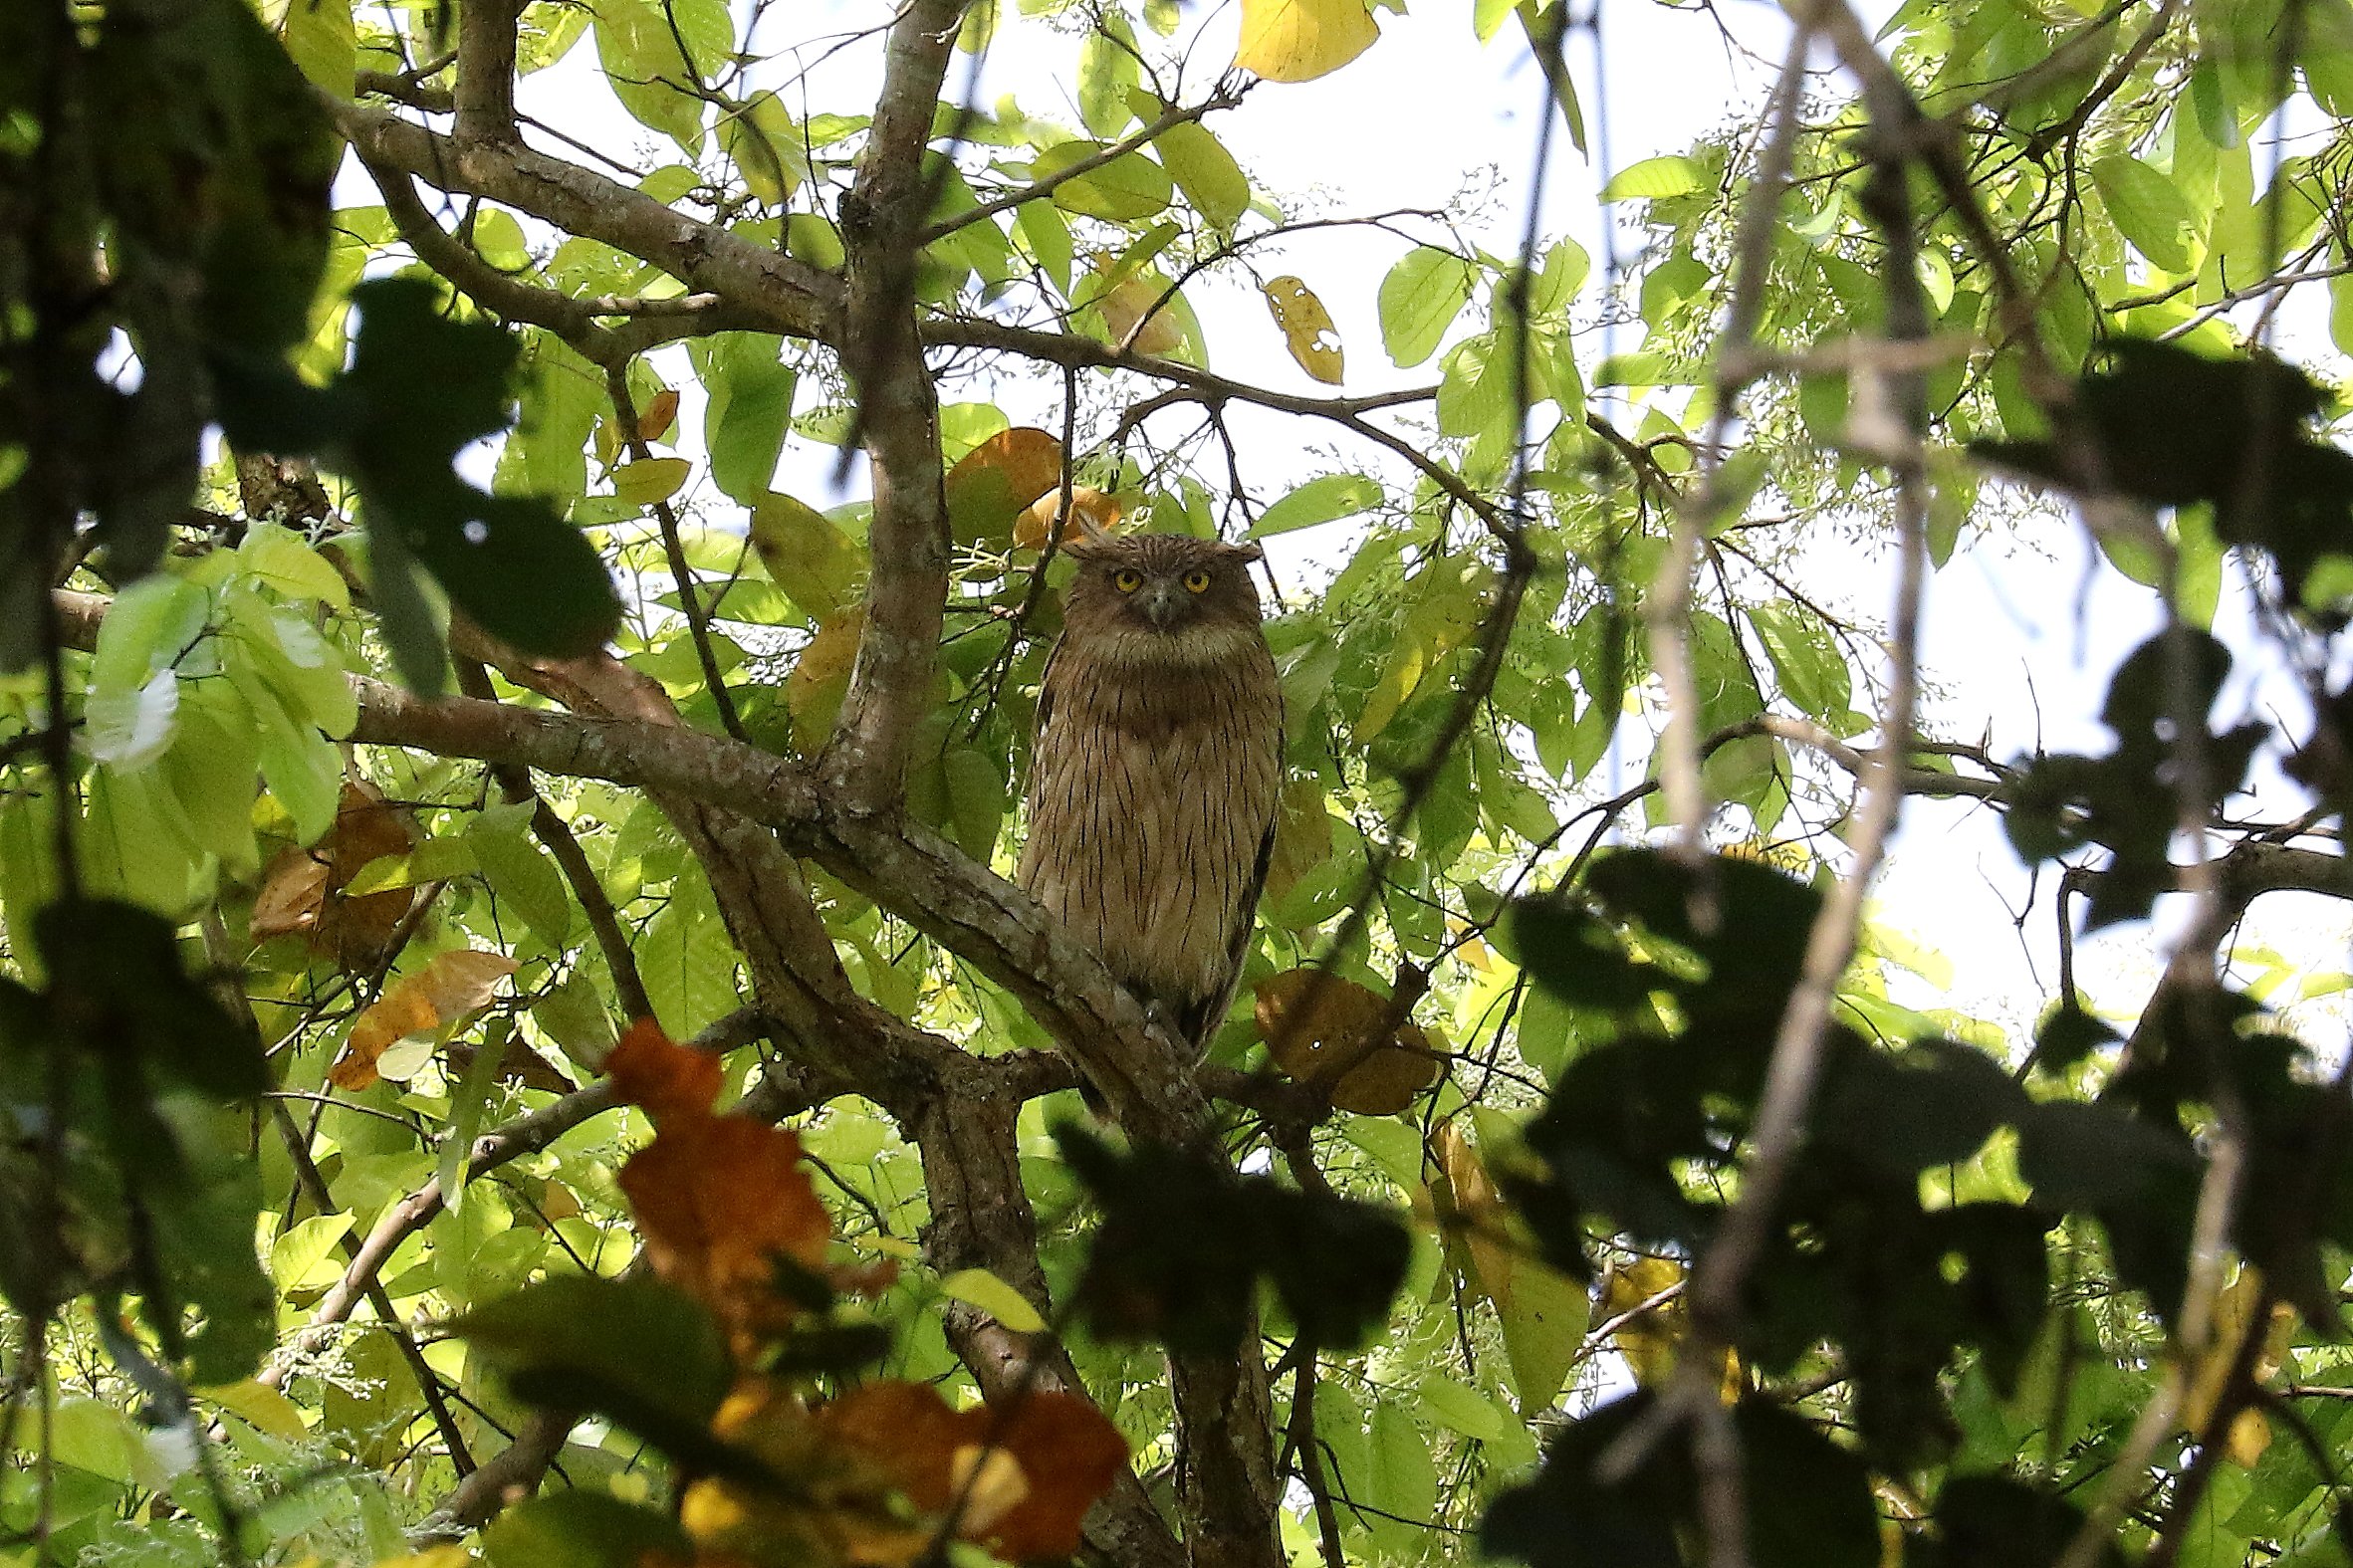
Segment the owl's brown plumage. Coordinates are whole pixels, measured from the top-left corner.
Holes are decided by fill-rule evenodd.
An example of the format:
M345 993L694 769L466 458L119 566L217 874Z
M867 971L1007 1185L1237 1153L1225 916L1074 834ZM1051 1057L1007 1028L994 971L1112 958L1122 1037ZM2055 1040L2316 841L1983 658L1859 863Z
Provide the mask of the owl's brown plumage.
M1114 975L1197 1044L1206 1044L1233 994L1265 875L1282 777L1282 703L1277 671L1261 628L1260 605L1246 570L1259 551L1170 534L1091 539L1064 547L1079 568L1065 598L1064 629L1048 663L1040 698L1028 795L1029 829L1018 872L1019 882L1100 955Z

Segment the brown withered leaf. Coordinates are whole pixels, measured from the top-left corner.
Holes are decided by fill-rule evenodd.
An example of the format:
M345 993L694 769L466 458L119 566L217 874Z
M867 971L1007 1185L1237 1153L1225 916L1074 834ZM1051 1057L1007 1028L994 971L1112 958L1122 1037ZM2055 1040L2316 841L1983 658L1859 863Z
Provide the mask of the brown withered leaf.
M513 974L517 963L504 955L470 950L454 950L435 955L422 970L396 981L354 1019L344 1049L330 1071L330 1082L349 1090L364 1089L378 1080L377 1063L386 1049L404 1036L431 1031L489 1004L500 981Z
M838 1442L862 1453L885 1471L918 1509L935 1516L947 1512L974 1479L957 1532L1014 1561L1064 1559L1077 1551L1084 1513L1108 1490L1127 1461L1126 1441L1089 1401L1059 1390L1037 1390L1002 1412L985 1406L951 1411L932 1386L886 1381L862 1385L821 1409L820 1419ZM1019 1466L1012 1474L997 1460L1003 1456Z
M1408 1020L1385 1028L1391 1003L1349 980L1310 969L1295 969L1257 982L1255 1019L1277 1065L1294 1080L1325 1089L1335 1107L1360 1114L1384 1115L1402 1112L1438 1079L1441 1066L1426 1030Z
M791 1131L738 1115L713 1115L712 1106L720 1082L718 1057L669 1041L649 1019L635 1022L607 1062L625 1098L646 1108L658 1122L654 1140L631 1156L619 1175L657 1274L698 1296L746 1345L789 1320L795 1307L777 1295L776 1262L782 1256L813 1272L824 1271L832 1228L804 1167L799 1140Z
M1092 487L1073 485L1070 495L1070 505L1059 535L1062 542L1085 536L1088 531L1106 532L1117 526L1124 516L1124 506L1116 496ZM1024 511L1014 527L1014 543L1019 549L1044 550L1061 498L1059 482Z
M632 1021L603 1063L622 1099L648 1111L658 1123L710 1116L722 1084L723 1066L718 1054L673 1043L653 1019L642 1017Z
M310 933L315 927L326 898L329 873L328 863L308 850L292 846L279 852L270 862L257 891L249 923L249 936L257 943L282 935Z

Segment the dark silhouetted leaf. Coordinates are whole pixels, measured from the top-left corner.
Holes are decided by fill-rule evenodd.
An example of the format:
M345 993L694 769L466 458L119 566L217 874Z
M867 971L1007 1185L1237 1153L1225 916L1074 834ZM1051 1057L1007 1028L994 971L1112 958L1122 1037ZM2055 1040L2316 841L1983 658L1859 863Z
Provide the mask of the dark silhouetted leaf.
M1596 1463L1629 1430L1654 1415L1651 1395L1638 1393L1595 1410L1556 1437L1535 1479L1499 1497L1480 1527L1483 1550L1541 1568L1697 1568L1709 1560L1687 1431L1678 1425L1658 1434L1630 1476L1612 1486L1596 1476ZM1801 1418L1763 1400L1747 1399L1732 1414L1740 1445L1750 1560L1761 1568L1871 1568L1881 1560L1877 1516L1864 1463Z
M1090 1328L1107 1338L1149 1338L1178 1351L1230 1352L1244 1334L1258 1279L1271 1282L1300 1337L1321 1346L1344 1348L1359 1344L1385 1317L1409 1261L1410 1239L1398 1218L1369 1204L1286 1188L1269 1178L1235 1175L1199 1159L1156 1147L1121 1155L1080 1130L1064 1126L1057 1132L1064 1155L1104 1211L1080 1286L1080 1301Z
M1827 1146L1888 1169L1907 1173L1969 1159L1999 1125L2013 1118L2025 1099L2002 1068L1981 1051L1946 1040L1920 1042L1892 1055L1868 1049L1838 1055L1828 1072L1814 1120L1817 1139Z
M2020 1134L2019 1167L2040 1201L2057 1211L2088 1212L2140 1200L2169 1172L2194 1172L2200 1164L2196 1151L2181 1134L2128 1115L2113 1106L2057 1101L2031 1104L2017 1120Z
M2068 1500L2005 1476L1979 1475L1952 1478L1942 1489L1935 1506L1936 1537L1915 1542L1915 1553L1926 1568L2047 1568L2058 1560L2083 1523L2080 1511ZM2103 1542L2092 1560L2102 1568L2123 1568L2125 1559L2113 1542Z
M669 1448L679 1432L705 1434L730 1381L727 1347L711 1314L688 1293L650 1278L606 1279L588 1276L555 1277L463 1315L448 1326L501 1368L522 1397L603 1411Z

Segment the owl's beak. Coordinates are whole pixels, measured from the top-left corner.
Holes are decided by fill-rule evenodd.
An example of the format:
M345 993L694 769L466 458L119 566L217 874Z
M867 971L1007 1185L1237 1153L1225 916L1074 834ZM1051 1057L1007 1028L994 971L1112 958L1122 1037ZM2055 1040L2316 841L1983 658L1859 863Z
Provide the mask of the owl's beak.
M1175 584L1165 581L1155 581L1147 584L1138 595L1138 602L1144 614L1157 629L1168 630L1175 624L1185 606L1181 591Z

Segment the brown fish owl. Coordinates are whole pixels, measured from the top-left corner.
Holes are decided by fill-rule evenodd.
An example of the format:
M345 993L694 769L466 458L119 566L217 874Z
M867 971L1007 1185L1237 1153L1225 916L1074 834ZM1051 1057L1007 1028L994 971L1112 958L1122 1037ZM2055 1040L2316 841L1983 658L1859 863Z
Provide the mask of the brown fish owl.
M1079 568L1065 598L1064 628L1043 676L1028 793L1029 829L1018 872L1019 882L1096 951L1121 983L1198 1047L1223 1018L1247 950L1272 843L1282 773L1282 699L1248 567L1260 551L1168 534L1084 540L1064 547Z

